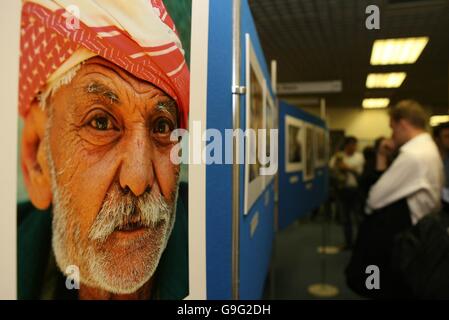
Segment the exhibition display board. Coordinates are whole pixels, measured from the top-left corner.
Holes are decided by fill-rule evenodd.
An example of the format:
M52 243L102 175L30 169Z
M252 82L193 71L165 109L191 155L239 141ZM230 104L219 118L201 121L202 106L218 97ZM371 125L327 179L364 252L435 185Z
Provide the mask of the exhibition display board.
M233 273L232 260L233 254L238 254L238 298L243 299L261 299L264 282L269 268L274 230L274 182L273 175L262 176L257 174L261 164L257 162L253 164L248 163L249 155L258 148L249 140L245 140L245 145L240 144L237 149L245 164L239 164L239 218L238 251L233 250L232 241L233 222L232 211L233 178L231 164L209 164L206 169L206 191L207 277L207 296L212 299L228 299L233 297ZM247 1L239 1L240 5L239 25L240 29L240 83L246 86L246 94L240 96L240 127L243 131L248 128L259 129L273 128L277 109L266 61L261 48L251 13ZM226 129L233 128L232 83L233 1L215 1L210 3L208 73L208 104L207 127L218 129L224 137Z
M329 138L328 130L323 120L296 107L280 101L279 106L279 171L279 230L283 229L300 217L305 215L317 208L327 199L328 191L328 168L327 164L329 156L328 145Z

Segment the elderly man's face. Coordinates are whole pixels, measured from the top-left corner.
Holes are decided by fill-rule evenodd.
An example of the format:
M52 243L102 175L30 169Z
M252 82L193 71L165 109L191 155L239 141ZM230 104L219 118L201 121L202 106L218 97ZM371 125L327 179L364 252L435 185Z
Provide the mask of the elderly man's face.
M54 215L53 226L53 246L58 264L63 270L69 265L77 265L80 269L81 282L89 286L100 288L116 293L129 293L135 291L148 281L154 272L173 226L179 174L179 167L170 161L170 151L176 142L170 141L170 134L177 126L177 109L172 99L156 87L133 77L114 65L100 58L93 58L84 64L70 83L59 88L49 101L50 115L47 132L47 151L52 177Z

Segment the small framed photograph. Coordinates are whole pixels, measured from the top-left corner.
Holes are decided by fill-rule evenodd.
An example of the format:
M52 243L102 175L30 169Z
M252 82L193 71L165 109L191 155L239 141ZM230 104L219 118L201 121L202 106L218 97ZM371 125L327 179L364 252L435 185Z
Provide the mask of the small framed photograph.
M271 148L274 146L271 144L277 144L278 142L273 140L271 133L271 129L277 129L276 119L277 117L277 109L275 101L267 89L266 92L266 100L264 112L265 114L266 142L266 155L268 163L265 164L264 167L269 167L273 165L272 161L273 162L277 161L277 156L271 154ZM265 175L265 186L273 180L274 174L272 175Z
M304 162L304 139L305 129L303 120L287 115L285 117L285 172L290 173L295 172L303 170Z
M264 180L264 176L260 175L261 164L259 160L260 156L260 150L259 149L262 144L259 138L259 129L265 129L266 124L264 117L264 113L266 101L265 97L266 93L266 81L253 47L252 46L249 34L246 34L246 86L247 90L246 95L246 130L250 129L255 134L248 134L245 149L245 196L244 211L246 215L254 203L263 191L265 185Z
M315 154L315 149L314 126L306 123L305 128L305 157L303 177L304 181L312 180L314 178L315 162L314 156Z
M324 167L327 161L326 158L327 158L326 153L327 155L326 146L326 132L324 128L320 127L315 127L315 161L316 167Z

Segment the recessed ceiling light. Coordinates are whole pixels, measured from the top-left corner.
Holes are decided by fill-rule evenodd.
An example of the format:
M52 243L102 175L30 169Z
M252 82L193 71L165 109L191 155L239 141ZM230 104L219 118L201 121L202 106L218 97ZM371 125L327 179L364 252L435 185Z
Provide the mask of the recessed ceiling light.
M366 98L368 99L364 99L362 103L363 108L370 109L382 108L386 108L389 104L390 103L390 99L386 98Z
M387 39L375 40L372 50L370 63L373 65L408 64L415 63L418 58L427 44L429 39L428 37L412 37L410 38L403 38Z
M449 122L449 115L435 115L430 117L430 125L433 127L438 125L442 123Z
M396 88L400 87L404 80L406 76L406 72L396 72L394 73L374 73L368 74L366 81L366 88Z

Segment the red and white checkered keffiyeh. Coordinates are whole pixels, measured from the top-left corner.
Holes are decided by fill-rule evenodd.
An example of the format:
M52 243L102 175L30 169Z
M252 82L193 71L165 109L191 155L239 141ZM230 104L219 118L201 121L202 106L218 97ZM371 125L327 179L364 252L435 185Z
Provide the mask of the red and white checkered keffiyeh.
M25 116L37 94L51 84L56 78L83 61L97 55L103 57L137 77L153 84L177 101L181 128L187 128L189 103L189 71L185 61L183 50L173 22L161 0L79 0L75 1L61 0L25 0L22 7L20 72L19 87L19 110L21 115ZM79 15L78 25L74 22L73 3Z

